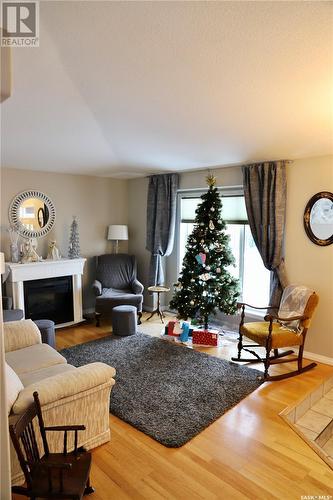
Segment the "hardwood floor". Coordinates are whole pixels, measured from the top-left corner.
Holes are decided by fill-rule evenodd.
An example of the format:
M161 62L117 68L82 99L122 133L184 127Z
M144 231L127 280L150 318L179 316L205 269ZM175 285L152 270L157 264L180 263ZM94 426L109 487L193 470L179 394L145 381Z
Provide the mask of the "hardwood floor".
M313 370L288 380L266 383L259 388L183 447L176 449L166 448L121 420L111 415L110 422L112 437L111 442L93 450L92 484L97 491L90 498L95 500L148 499L272 499L299 499L303 496L326 496L325 500L333 499L333 471L316 454L279 416L279 412L311 390L333 374L333 367L321 364ZM109 334L110 327L96 328L92 323L57 332L57 349L96 339ZM225 347L201 349L209 353L228 359L236 352L236 342L229 342ZM149 323L143 322L143 331L159 336L162 326L154 317ZM284 372L290 366L274 365L274 373Z

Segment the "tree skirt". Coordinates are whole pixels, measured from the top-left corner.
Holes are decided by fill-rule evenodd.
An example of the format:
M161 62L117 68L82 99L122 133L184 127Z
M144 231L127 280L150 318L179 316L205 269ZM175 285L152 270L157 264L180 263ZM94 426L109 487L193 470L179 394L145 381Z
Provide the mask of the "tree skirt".
M178 447L183 445L262 384L262 372L242 366L147 335L137 334L129 337L109 337L64 349L61 353L69 363L77 367L92 362L103 362L116 368L116 382L111 395L110 412L153 438L167 447Z

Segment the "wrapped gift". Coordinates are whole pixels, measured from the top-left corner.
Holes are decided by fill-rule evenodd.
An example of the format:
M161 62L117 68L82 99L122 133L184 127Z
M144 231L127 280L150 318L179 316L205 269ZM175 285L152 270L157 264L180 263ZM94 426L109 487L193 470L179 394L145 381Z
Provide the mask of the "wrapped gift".
M192 338L193 344L204 345L213 346L217 346L218 344L218 332L215 330L193 330Z
M189 337L190 325L189 323L184 321L182 324L182 332L180 336L180 340L183 342L187 342Z
M167 335L173 336L177 336L177 337L181 334L182 330L181 329L178 321L169 321L167 327Z

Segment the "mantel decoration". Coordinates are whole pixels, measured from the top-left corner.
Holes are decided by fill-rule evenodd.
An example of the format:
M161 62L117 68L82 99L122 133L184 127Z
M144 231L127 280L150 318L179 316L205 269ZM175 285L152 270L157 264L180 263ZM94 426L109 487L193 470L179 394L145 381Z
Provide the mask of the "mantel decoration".
M68 255L70 259L80 258L80 251L79 234L77 216L73 216L73 220L71 224L70 232L69 249Z
M49 233L54 225L56 216L55 206L49 197L45 194L36 190L29 190L20 193L14 197L9 208L9 219L11 227L21 236L28 239L42 237Z
M208 317L219 310L227 314L233 314L237 311L238 285L238 280L230 274L227 268L235 262L229 246L229 237L226 233L226 224L221 215L222 203L220 195L216 187L216 178L211 175L207 177L208 191L201 196L202 201L197 208L193 232L188 238L184 260L180 277L175 286L174 296L170 304L171 309L177 310L179 319L195 319L208 330Z
M12 226L8 230L10 241L10 254L11 262L14 263L18 263L20 259L18 244L19 235Z
M326 191L318 192L310 199L305 208L303 220L306 233L310 240L315 244L321 246L327 246L333 244L333 193Z
M47 258L47 260L59 260L61 259L61 255L59 250L56 246L56 242L55 240L51 240L49 243Z
M40 262L42 261L42 257L40 257L37 253L37 242L35 239L29 238L31 239L25 241L23 245L23 255L21 259L21 263L23 264L25 263Z

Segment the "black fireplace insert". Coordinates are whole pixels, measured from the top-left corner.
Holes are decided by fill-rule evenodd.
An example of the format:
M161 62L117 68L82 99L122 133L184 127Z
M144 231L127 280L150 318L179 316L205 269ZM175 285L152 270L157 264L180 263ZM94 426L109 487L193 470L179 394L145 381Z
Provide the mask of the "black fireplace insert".
M25 281L24 286L25 317L32 320L41 319L48 319L52 320L57 324L61 324L70 322L74 320L73 299L73 291L72 276L59 277Z

